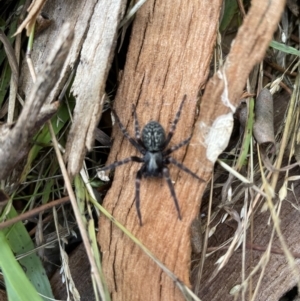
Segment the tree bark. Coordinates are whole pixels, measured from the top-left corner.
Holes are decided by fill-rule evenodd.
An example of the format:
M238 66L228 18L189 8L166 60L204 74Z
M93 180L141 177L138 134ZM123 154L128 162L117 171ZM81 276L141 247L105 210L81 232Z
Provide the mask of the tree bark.
M148 0L137 14L134 22L126 64L122 80L115 101L115 109L128 131L134 136L132 113L132 104L137 104L137 113L141 127L151 120L159 121L168 132L184 94L188 94L171 146L191 136L194 121L197 114L197 104L199 92L207 80L212 53L216 38L221 1L154 1ZM171 177L175 182L175 189L181 208L182 220L178 220L177 213L166 182L162 179L143 179L141 183L141 209L144 225L140 227L135 208L135 175L140 166L136 163L117 167L115 174L115 180L104 202L104 207L110 211L116 219L126 226L135 236L187 285L189 285L190 255L190 238L189 234L191 221L198 215L202 192L206 185L174 167L170 168ZM105 218L100 218L99 240L103 254L103 267L113 300L181 300L182 296L171 279L163 273L161 269L128 238ZM212 166L207 170L201 166L204 159L195 154L199 144L192 144L177 151L173 156L204 179L209 177ZM137 154L134 148L122 135L116 125L114 129L114 144L108 162L122 159Z

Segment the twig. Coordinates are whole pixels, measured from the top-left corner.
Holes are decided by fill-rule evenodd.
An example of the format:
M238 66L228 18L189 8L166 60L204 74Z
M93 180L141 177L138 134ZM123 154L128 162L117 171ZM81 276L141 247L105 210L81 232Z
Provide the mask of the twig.
M69 176L61 154L55 134L51 123L52 122L48 121L49 130L51 135L51 140L52 138L54 148L60 168L65 182L66 188L68 192L72 206L78 226L85 248L91 267L91 273L94 275L97 286L101 296L105 298L104 291L96 261L92 253L92 249L87 233L86 228L83 222L78 206Z
M43 205L37 208L35 208L31 210L17 216L4 222L0 223L0 230L1 230L10 226L20 221L22 221L30 218L37 215L41 212L48 210L56 206L69 202L70 199L69 196L62 198Z

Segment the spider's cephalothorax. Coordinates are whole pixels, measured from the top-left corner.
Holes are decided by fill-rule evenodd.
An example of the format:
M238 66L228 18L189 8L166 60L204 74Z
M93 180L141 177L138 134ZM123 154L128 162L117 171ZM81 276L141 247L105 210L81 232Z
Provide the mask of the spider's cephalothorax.
M114 163L98 170L98 171L102 171L115 168L121 165L132 161L142 163L141 168L137 172L135 185L136 187L136 209L141 226L142 224L142 219L140 209L140 182L143 177L164 177L166 180L175 204L179 219L181 219L180 210L177 197L169 174L169 170L167 165L171 163L197 179L204 181L203 180L182 164L177 161L169 155L181 147L185 145L190 141L191 137L184 140L178 144L166 149L173 135L177 125L186 96L184 96L178 111L172 124L170 131L167 136L162 126L158 122L152 121L146 124L141 134L135 110L134 107L135 131L135 139L130 136L121 122L115 111L113 112L117 122L123 134L130 142L135 147L136 147L143 156L142 158L134 156L125 159Z
M166 138L165 132L163 128L158 122L152 121L147 124L146 125L142 131L142 139L145 149L151 152L155 152L160 151L163 149Z

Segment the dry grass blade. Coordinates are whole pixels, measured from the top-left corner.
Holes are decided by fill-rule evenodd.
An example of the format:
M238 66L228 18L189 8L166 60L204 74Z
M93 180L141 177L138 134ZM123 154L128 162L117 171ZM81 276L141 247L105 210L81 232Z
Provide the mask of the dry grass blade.
M19 27L15 34L13 35L16 35L22 32L22 31L26 26L27 31L27 35L29 36L34 25L35 25L36 19L38 16L38 15L42 9L47 0L34 0L28 9L28 15L26 18Z
M120 28L124 26L134 15L142 6L147 0L141 0L134 4L134 5L128 12L120 24L118 28Z
M276 161L275 168L280 168L282 163L283 158L286 148L291 132L291 128L293 124L294 119L293 118L295 110L296 105L296 101L299 97L299 88L300 76L299 73L296 79L296 85L291 98L287 115L287 119L286 121L282 139L280 144L280 148L278 156ZM278 180L279 173L274 173L272 177L271 184L273 188L275 188Z
M209 227L211 219L212 206L213 188L214 177L213 175L211 180L210 187L210 194L209 205L206 229L204 237L202 240L202 252L200 264L200 267L197 274L196 284L195 288L195 292L197 296L199 295L200 287L201 280L204 266L206 254L207 254L207 248L209 233L210 228Z
M58 218L57 213L55 208L53 208L53 213L56 231L57 231L58 242L61 256L63 270L66 279L65 280L67 284L68 282L68 287L70 287L70 291L74 299L74 301L80 301L80 297L79 293L76 288L76 286L73 280L69 265L69 259L68 255L64 249L61 244L60 234L58 230L59 228Z
M258 155L263 184L266 190L267 194L266 200L272 219L273 223L273 228L272 232L267 249L264 254L261 258L259 262L250 274L244 284L245 285L257 271L260 269L262 270L258 279L258 282L252 296L251 301L256 299L263 277L265 274L266 267L270 260L271 250L275 232L277 233L280 242L282 246L282 249L288 261L291 270L299 286L300 276L300 271L296 264L296 262L286 243L280 227L280 221L279 216L281 209L282 202L280 202L276 209L274 205L272 199L274 197L274 193L271 186L267 181L263 172L262 163L260 157Z
M14 49L12 47L8 39L2 30L0 28L0 41L3 43L6 54L12 71L12 75L15 85L18 86L18 81L19 75L17 59L15 55Z

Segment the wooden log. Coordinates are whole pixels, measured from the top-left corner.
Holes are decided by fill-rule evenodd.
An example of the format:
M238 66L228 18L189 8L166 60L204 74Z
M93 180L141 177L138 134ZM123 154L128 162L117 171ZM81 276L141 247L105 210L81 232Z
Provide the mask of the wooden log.
M181 117L171 143L172 146L190 136L197 113L197 104L199 92L206 82L217 31L221 1L147 1L138 13L134 22L126 64L122 80L115 101L115 109L129 132L134 136L132 113L132 104L136 104L139 121L143 127L151 119L160 122L167 132L185 93L188 98L183 108ZM171 270L186 284L189 285L190 250L190 224L199 211L201 196L206 184L174 168L170 167L171 177L175 182L175 189L181 208L182 220L178 219L174 204L166 183L163 179L143 179L141 183L141 209L144 225L140 227L135 208L135 175L139 167L138 163L117 167L115 175L115 181L105 199L104 206L123 224ZM128 238L123 233L104 218L100 219L99 240L103 254L103 265L107 281L114 300L182 300L182 295L170 278ZM194 155L199 145L192 144L174 153L174 157L203 178L210 175L201 165L203 158ZM115 141L108 161L110 162L138 154L133 146L124 138L116 126L114 132ZM187 147L190 153L187 157Z

